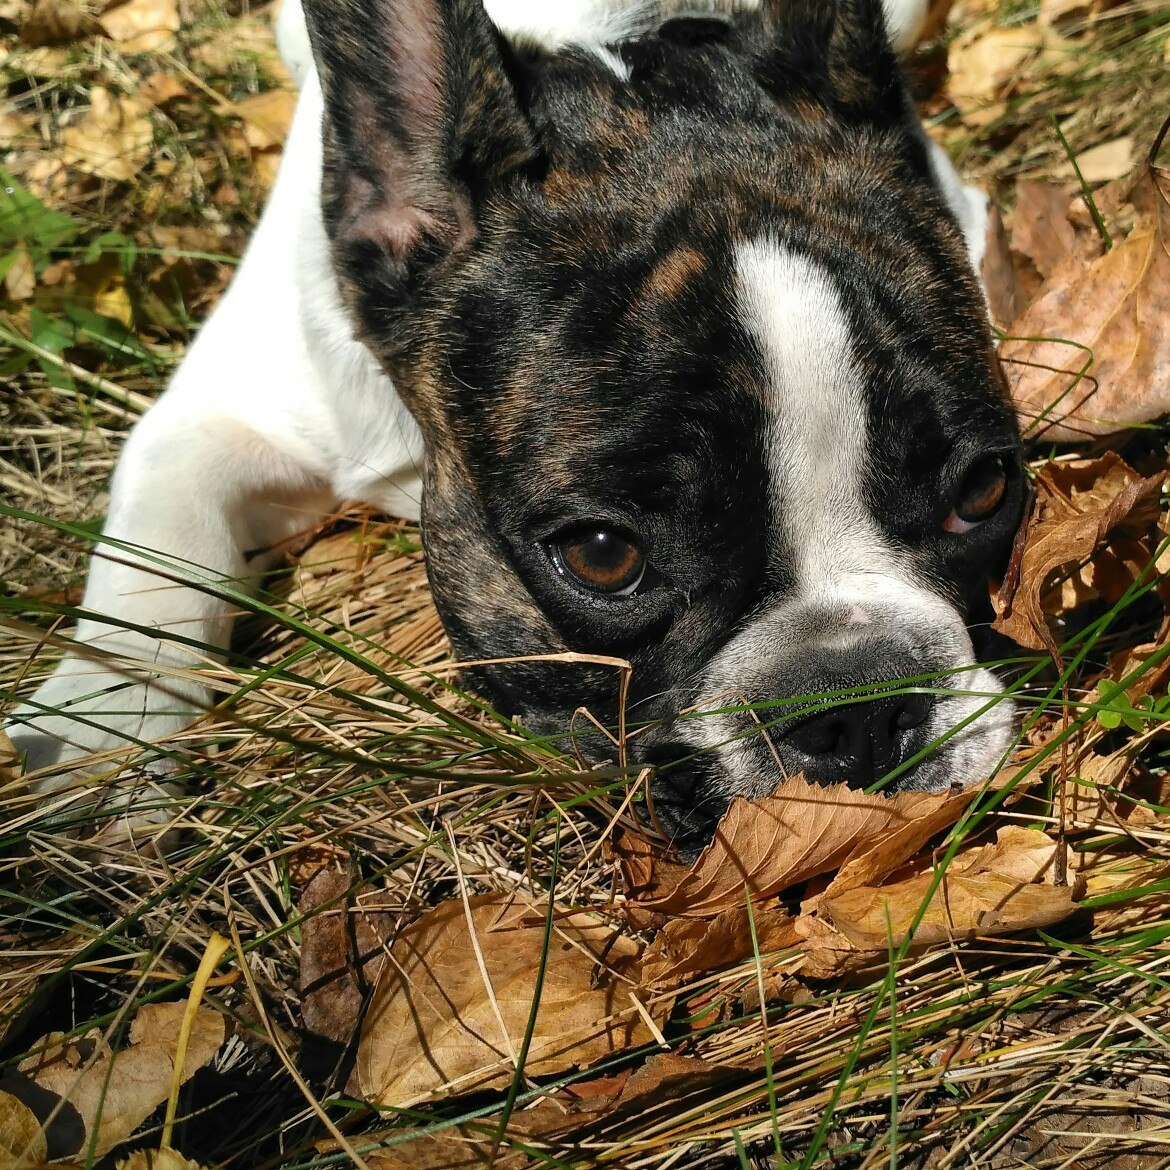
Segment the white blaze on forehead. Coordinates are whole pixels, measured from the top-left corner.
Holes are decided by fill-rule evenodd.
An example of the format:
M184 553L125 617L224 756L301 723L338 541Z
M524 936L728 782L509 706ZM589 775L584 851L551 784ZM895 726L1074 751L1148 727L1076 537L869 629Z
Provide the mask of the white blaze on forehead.
M737 256L738 295L744 325L759 347L765 374L764 401L768 419L767 454L773 508L786 540L778 555L791 557L799 591L811 596L842 595L841 585L851 576L873 574L899 576L896 556L882 536L868 510L863 489L869 460L868 443L869 425L861 375L855 359L849 322L834 284L824 267L772 240L759 240L740 246Z

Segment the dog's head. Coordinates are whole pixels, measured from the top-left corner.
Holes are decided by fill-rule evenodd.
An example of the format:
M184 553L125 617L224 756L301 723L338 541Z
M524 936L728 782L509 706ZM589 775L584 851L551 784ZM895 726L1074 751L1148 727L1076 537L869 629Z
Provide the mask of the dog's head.
M627 658L634 667L629 710L634 758L661 766L653 789L658 816L686 850L703 842L733 793L764 794L788 771L868 787L890 773L892 786L936 789L982 777L1008 742L1008 720L996 679L977 665L967 628L1013 536L1024 496L1017 435L963 238L941 195L876 0L769 0L700 19L627 4L630 27L600 32L594 45L543 46L499 34L477 0L324 0L306 5L326 103L324 209L341 287L358 328L420 423L427 449L424 531L435 597L458 655L476 660L568 651ZM504 710L541 732L563 731L582 705L604 724L616 721L620 679L613 667L531 663L480 668L474 683Z

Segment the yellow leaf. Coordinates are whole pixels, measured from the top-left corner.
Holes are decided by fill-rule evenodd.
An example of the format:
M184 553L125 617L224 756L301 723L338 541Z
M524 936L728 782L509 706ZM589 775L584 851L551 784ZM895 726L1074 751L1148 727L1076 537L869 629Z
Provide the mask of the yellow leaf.
M0 1165L6 1170L17 1170L39 1166L47 1160L48 1144L42 1125L33 1111L19 1099L4 1091L0 1091Z
M123 182L135 178L150 158L153 142L153 128L149 118L150 104L135 96L116 96L100 85L90 89L90 106L84 117L62 130L60 158L64 164L102 178Z
M158 1150L139 1150L117 1163L116 1170L203 1170L198 1162L189 1160L170 1147Z
M290 127L296 104L296 93L283 89L274 89L245 99L235 104L234 111L244 122L245 141L252 150L261 151L282 144Z
M15 301L23 301L31 299L34 295L36 284L35 268L27 249L21 247L15 252L4 276L5 290L9 298Z
M133 323L133 310L124 278L119 274L95 289L93 297L93 308L98 313L117 320L128 327Z
M177 44L175 33L181 25L176 0L129 0L106 11L101 18L101 25L106 35L118 43L123 53L132 54L149 52L162 53L173 51Z
M67 1123L69 1117L80 1118L84 1131L79 1149L92 1149L94 1157L100 1157L129 1137L169 1095L174 1073L173 1057L186 1004L182 1002L142 1006L131 1027L128 1047L117 1052L107 1050L98 1031L71 1040L59 1034L48 1035L19 1066L19 1073L39 1089L38 1100L45 1101L45 1119L55 1112L53 1125L62 1125L62 1132L77 1135ZM224 1040L224 1017L208 1008L199 1010L181 1073L183 1082L210 1061ZM57 1107L62 1100L71 1107L64 1111Z

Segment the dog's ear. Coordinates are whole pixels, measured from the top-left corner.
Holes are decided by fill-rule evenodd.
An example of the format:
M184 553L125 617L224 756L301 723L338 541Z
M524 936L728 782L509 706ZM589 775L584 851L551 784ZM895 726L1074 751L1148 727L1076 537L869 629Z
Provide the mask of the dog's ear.
M906 107L905 87L901 68L887 32L882 0L764 0L762 15L767 44L756 68L763 82L780 100L811 98L849 118L871 122L903 117Z
M302 0L323 93L325 166L321 204L342 276L360 274L363 287L378 283L384 292L408 297L428 269L465 244L475 231L474 206L495 180L535 157L534 139L504 66L504 44L478 0Z

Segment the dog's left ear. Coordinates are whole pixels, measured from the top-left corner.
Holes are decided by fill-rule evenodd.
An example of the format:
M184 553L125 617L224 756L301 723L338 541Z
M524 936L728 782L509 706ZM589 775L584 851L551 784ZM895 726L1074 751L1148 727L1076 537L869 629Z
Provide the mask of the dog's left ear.
M431 269L463 246L475 232L474 207L494 181L535 156L533 135L505 69L503 43L478 0L302 0L326 107L323 131L325 155L322 206L343 282L355 296L355 278L360 276L361 297L375 291L382 313L404 307Z

